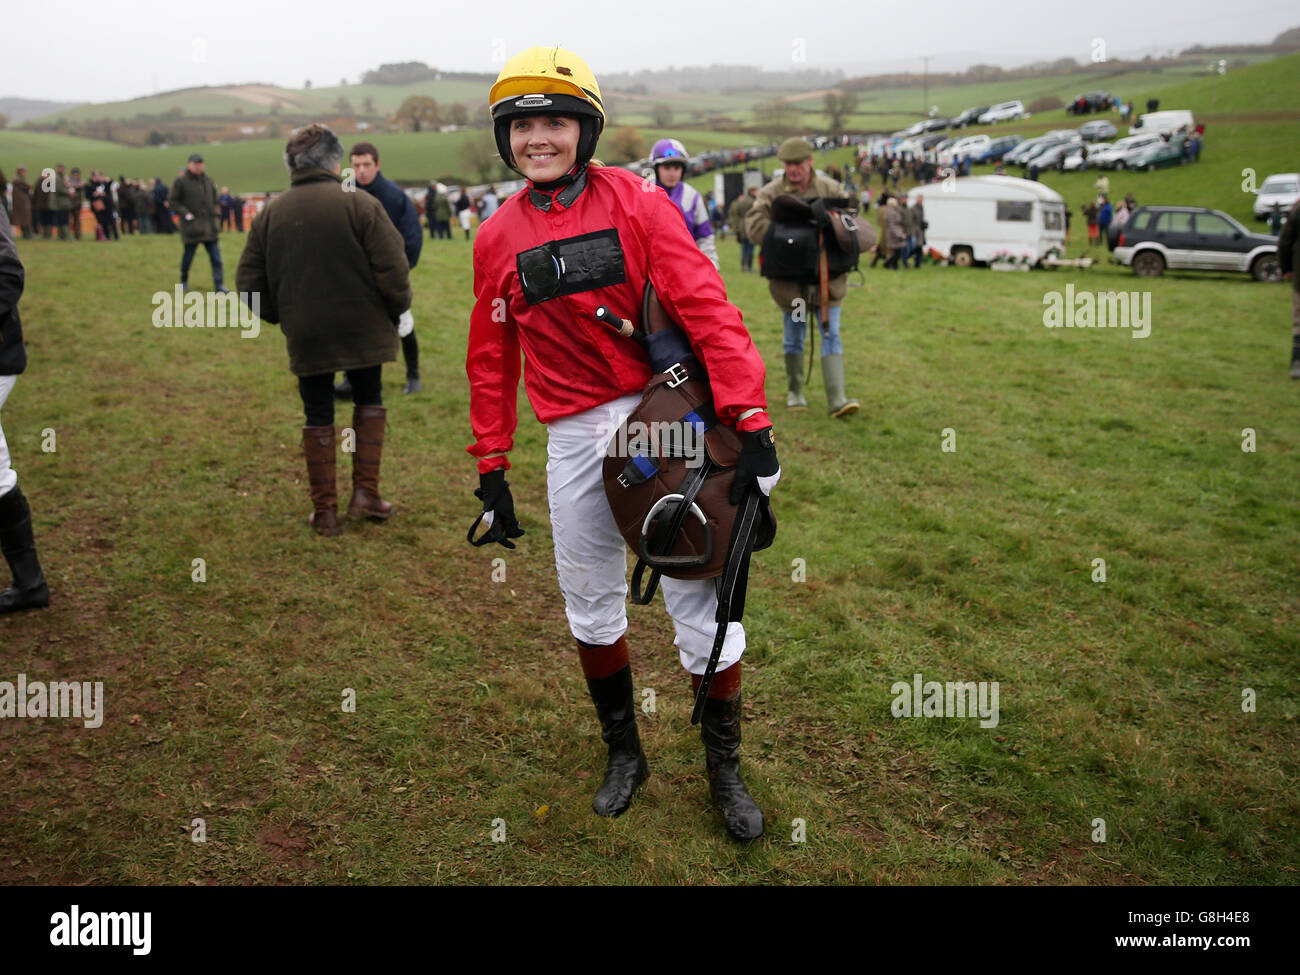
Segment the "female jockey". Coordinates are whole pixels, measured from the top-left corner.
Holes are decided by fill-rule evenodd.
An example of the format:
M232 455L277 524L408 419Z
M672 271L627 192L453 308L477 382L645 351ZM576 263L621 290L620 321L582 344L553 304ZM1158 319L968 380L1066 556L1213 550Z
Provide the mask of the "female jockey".
M627 641L625 545L604 494L602 468L607 447L652 374L643 349L593 318L601 304L623 318L639 321L644 287L651 282L666 310L684 329L711 378L718 421L736 426L745 444L735 484L768 492L780 477L764 397L765 368L715 269L695 245L676 207L634 174L591 161L606 118L595 76L581 59L565 49L534 47L509 60L491 90L490 101L499 155L528 182L481 226L474 248L475 305L471 319L467 358L474 443L466 449L478 460L485 538L511 548L521 534L505 473L513 444L521 349L526 394L539 420L548 425L548 495L557 569L567 617L608 750L608 770L592 804L598 815L618 816L649 773L638 735ZM763 835L764 817L740 778L740 658L745 646L744 626L731 622L701 722L712 798L733 838L751 840ZM712 645L717 604L714 580L661 579L681 662L698 688Z
M720 267L715 243L712 219L705 201L701 194L684 181L685 167L689 157L682 143L675 139L661 139L652 148L652 164L655 171L657 184L667 192L669 197L681 211L685 219L687 227L699 248L714 264L715 270Z

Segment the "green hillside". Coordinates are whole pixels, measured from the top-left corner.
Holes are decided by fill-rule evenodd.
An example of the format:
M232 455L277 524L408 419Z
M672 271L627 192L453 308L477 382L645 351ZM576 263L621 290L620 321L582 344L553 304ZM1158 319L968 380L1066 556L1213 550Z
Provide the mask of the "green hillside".
M126 101L86 104L33 120L39 124L65 120L71 122L104 119L132 120L140 117L162 118L179 110L181 118L262 118L277 103L282 113L295 115L306 114L331 117L340 114L336 104L341 97L348 100L353 112L369 117L392 115L406 98L417 94L431 97L443 107L458 103L466 105L471 112L486 111L488 86L480 82L457 80L419 82L403 85L372 84L291 89L266 85L245 85L187 90L142 97ZM758 95L693 92L680 95L634 95L615 91L606 93L617 122L647 119L654 104L669 103L680 116L748 113ZM772 91L763 97L777 97L788 92ZM362 110L368 98L374 110Z
M66 161L76 157L97 156L129 148L97 140L51 133L31 132L19 129L7 129L0 132L0 166L11 178L17 165L24 165L30 170L64 160L69 166L78 164Z
M179 109L184 117L261 117L277 102L285 112L336 114L334 105L340 97L346 97L359 112L367 96L373 100L376 113L388 114L394 111L407 96L414 94L428 95L442 104L486 100L483 86L477 82L455 81L431 81L408 85L363 85L333 86L299 90L267 85L244 85L187 90L137 98L127 101L88 104L53 114L37 121L69 120L74 121L109 118L128 119L138 116L164 116Z
M0 167L11 179L18 165L26 165L30 177L36 170L62 161L67 167L78 166L87 174L92 167L131 178L161 177L169 184L193 150L201 152L215 181L242 193L282 190L289 185L282 159L284 139L264 139L222 144L181 145L165 147L133 147L54 134L0 131ZM486 129L450 133L389 133L341 135L344 146L368 137L380 148L382 169L388 178L407 183L425 182L432 177L448 182L479 181L460 155L467 141L491 139ZM745 134L675 130L642 130L642 140L647 147L662 136L677 136L688 140L693 151L752 143L762 137ZM597 150L609 152L610 129Z
M344 97L357 113L369 98L374 109L366 115L391 115L409 95L426 95L445 105L463 103L473 111L486 105L485 85L478 81L444 80L397 85L348 85L296 89L254 84L186 90L115 102L88 104L46 116L40 122L163 117L178 110L183 118L257 118L277 104L284 113L327 116L337 114L336 102ZM927 93L920 87L857 90L861 110L854 120L856 127L873 130L917 119L931 105L937 105L941 114L953 115L968 107L1019 98L1027 104L1049 95L1068 100L1081 91L1104 87L1118 94L1146 97L1152 91L1199 82L1209 90L1225 79L1201 77L1206 70L1201 61L1134 71L1130 63L1117 63L1114 70L1083 70L1070 74L959 85L931 85ZM808 111L810 122L821 117L821 93L758 89L748 92L732 93L698 91L637 95L611 90L607 92L615 123L645 125L655 104L669 104L680 122L703 122L726 115L742 125L752 123L754 104L781 97ZM1250 85L1237 79L1256 66L1228 73L1234 99L1250 105ZM1276 66L1266 75L1284 90L1289 70L1278 63L1289 60L1292 75L1296 56L1263 63ZM1275 84L1268 89L1273 100L1284 98Z
M1144 71L1133 71L1119 68L1111 72L1090 71L1039 78L1014 79L962 85L929 86L928 105L938 106L940 115L952 117L967 108L1018 99L1028 105L1039 98L1054 96L1066 101L1085 91L1101 89L1126 97L1139 87L1143 90L1183 83L1203 71L1188 66ZM856 91L860 109L867 113L895 112L919 118L928 108L922 87L918 85L912 87ZM820 95L812 103L820 105Z
M1162 108L1190 107L1200 115L1236 115L1254 113L1287 113L1295 120L1300 120L1300 51L1237 70L1230 70L1224 75L1208 75L1159 90L1145 90L1134 92L1141 97L1137 104L1140 109L1148 96L1159 96ZM1292 138L1300 137L1300 130L1292 129Z
M1099 85L1136 102L1140 110L1149 95L1158 95L1164 107L1185 107L1213 122L1202 164L1161 174L1130 177L1154 185L1177 187L1179 195L1248 219L1250 197L1240 191L1242 168L1250 167L1261 173L1298 170L1300 104L1300 53L1213 76L1190 78L1185 70L1117 74L1103 84L1095 74L931 89L931 102L950 115L970 105L1019 97L1027 103L1047 92L1068 96ZM137 147L54 134L12 129L0 132L0 167L11 176L19 163L32 170L58 162L130 176L172 178L195 147L204 154L215 179L243 193L283 189L288 181L281 161L282 139L158 147ZM752 122L754 96L692 92L673 102L674 124L664 131L650 124L650 111L662 98L616 94L610 100L615 107L606 138L621 124L638 126L646 145L665 134L682 138L693 151L765 141L765 135L692 128L692 113L728 112L739 121ZM385 175L403 182L425 181L432 176L447 181L478 180L462 159L463 146L472 139L487 139L484 129L457 133L382 133L371 136L381 147ZM920 103L920 90L899 89L861 93L861 111L849 121L855 131L892 131L915 120L919 113L904 110L908 100ZM406 86L354 86L289 93L326 106L344 92L357 105L360 92L386 92L391 101L436 85L480 87L471 82L437 82ZM970 128L968 132L1039 134L1053 128L1076 127L1080 121L1060 110L1036 113L1027 122ZM808 96L800 104L806 131L824 131L826 124L819 97ZM1093 177L1067 175L1058 178L1068 185L1091 186ZM1276 118L1282 112L1295 113L1291 120ZM867 114L878 111L897 111L893 116ZM365 136L344 135L345 144ZM445 87L444 98L456 88Z
M1224 76L1208 74L1203 67L1187 66L1148 71L1084 72L1054 77L991 82L986 84L931 86L928 101L944 116L953 116L967 108L1018 99L1028 106L1040 98L1055 96L1066 102L1083 91L1102 89L1124 99L1131 99L1140 113L1149 97L1158 97L1163 107L1190 107L1200 115L1272 112L1297 112L1300 118L1300 52L1228 71ZM894 131L921 119L926 99L920 86L908 88L858 91L859 111L848 119L852 128L861 131ZM805 110L804 120L811 128L822 129L828 123L818 94L789 99ZM1078 125L1079 120L1060 110L1034 113L1033 124L1044 123L1037 131ZM974 126L969 132L992 131ZM1025 125L1017 123L1016 132Z

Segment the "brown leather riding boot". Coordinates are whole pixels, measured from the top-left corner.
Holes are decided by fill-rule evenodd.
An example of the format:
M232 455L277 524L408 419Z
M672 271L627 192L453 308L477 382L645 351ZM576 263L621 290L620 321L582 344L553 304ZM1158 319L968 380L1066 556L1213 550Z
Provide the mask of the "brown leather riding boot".
M309 523L318 534L325 536L333 536L339 533L337 513L336 446L334 426L303 427L303 449L307 465L310 493L314 509L313 514L309 518Z
M385 427L386 409L381 406L355 406L353 416L353 427L355 435L355 452L353 458L353 491L348 511L350 515L363 515L372 520L387 520L391 515L394 507L379 496L379 475Z

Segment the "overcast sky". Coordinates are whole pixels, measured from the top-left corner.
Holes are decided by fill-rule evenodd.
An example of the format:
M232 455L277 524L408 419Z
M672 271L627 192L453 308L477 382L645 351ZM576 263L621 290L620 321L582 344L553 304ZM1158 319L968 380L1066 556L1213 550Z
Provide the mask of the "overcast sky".
M597 74L673 65L756 64L779 69L803 65L842 69L853 75L921 67L921 57L931 55L930 70L959 69L979 60L1008 66L1066 56L1089 61L1096 37L1104 40L1108 57L1164 53L1198 43L1265 43L1283 30L1300 25L1300 9L1294 0L1180 0L1040 0L999 4L996 11L980 3L933 0L929 2L687 0L679 3L581 2L538 4L501 0L470 8L474 15L411 0L291 4L262 0L222 0L218 3L132 0L124 4L50 1L25 8L24 17L7 16L0 67L0 95L68 101L114 101L182 87L258 81L299 88L307 78L317 87L357 81L361 73L384 62L419 61L447 70L496 72L507 56L534 44L559 44L582 55Z

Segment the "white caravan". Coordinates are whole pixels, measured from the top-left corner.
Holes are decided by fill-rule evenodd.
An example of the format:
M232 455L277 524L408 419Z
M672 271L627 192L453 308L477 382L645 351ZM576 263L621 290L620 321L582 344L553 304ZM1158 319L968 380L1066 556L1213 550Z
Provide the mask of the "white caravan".
M1064 251L1065 205L1061 195L1039 182L1006 176L982 175L949 179L913 188L908 194L909 203L914 205L918 196L922 197L926 224L926 247L935 249L954 264L968 266L977 261L988 262L1004 253L1014 260L1035 264L1054 250Z

